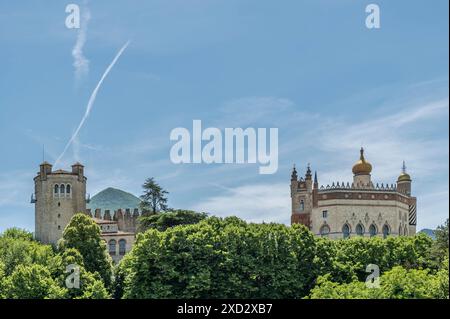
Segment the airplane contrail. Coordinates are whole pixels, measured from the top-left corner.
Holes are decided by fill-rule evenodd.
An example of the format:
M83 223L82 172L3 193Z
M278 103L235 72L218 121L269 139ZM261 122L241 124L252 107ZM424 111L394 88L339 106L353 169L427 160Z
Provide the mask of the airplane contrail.
M92 93L89 99L87 106L86 111L80 123L68 142L65 147L63 151L57 159L54 164L55 167L60 161L65 154L68 149L75 139L88 117L95 101L97 93L99 90L104 80L117 61L120 57L131 41L127 41L118 52L112 61L103 74Z

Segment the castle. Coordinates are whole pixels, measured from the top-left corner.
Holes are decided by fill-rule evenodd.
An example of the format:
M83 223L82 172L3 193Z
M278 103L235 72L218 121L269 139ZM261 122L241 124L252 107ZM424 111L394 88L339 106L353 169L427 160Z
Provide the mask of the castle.
M313 179L309 164L304 178L298 178L295 166L292 171L290 188L292 201L291 224L298 223L305 225L316 235L334 239L361 236L369 237L376 236L407 236L416 234L416 198L411 195L411 185L412 181L410 175L406 173L406 168L404 162L402 171L397 180L396 184L386 185L372 184L371 177L372 165L364 158L364 148L360 149L360 158L352 167L353 179L352 183L337 182L330 185L319 187L316 171Z
M71 171L59 170L52 171L52 165L44 161L40 166L40 170L34 179L35 190L30 201L35 204L35 238L43 243L56 245L58 241L62 236L64 229L76 213L80 212L84 212L94 220L100 228L102 238L107 244L109 253L114 261L119 261L131 248L134 242L136 232L138 225L138 218L141 214L138 209L134 209L132 214L130 209L119 209L112 214L107 209L103 214L100 209L95 209L93 214L90 209L86 209L86 205L89 201L89 197L86 194L86 185L87 179L84 175L84 166L79 163L74 164Z

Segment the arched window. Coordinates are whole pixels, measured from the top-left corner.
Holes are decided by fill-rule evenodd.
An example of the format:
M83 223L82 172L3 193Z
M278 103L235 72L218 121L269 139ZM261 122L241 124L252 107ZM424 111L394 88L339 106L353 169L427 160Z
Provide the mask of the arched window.
M116 255L116 240L112 239L109 242L109 251L110 255Z
M56 198L59 194L59 185L54 185L54 195Z
M349 238L350 236L350 228L348 224L346 222L342 228L343 238Z
M329 226L325 224L325 225L322 226L320 230L320 235L324 237L327 237L329 235L330 231L330 230Z
M300 200L300 211L304 211L304 200Z
M382 231L383 233L383 238L386 238L389 234L390 236L390 229L388 225L386 223L383 227Z
M61 184L60 187L60 194L63 195L64 195L65 191L65 187L64 184Z
M403 235L403 229L401 225L399 227L398 234L399 236Z
M66 185L66 195L70 197L71 193L71 187L68 183L68 185Z
M125 255L126 251L126 240L124 239L120 239L119 242L119 255Z
M377 229L375 225L373 224L371 224L369 228L369 231L370 237L373 237L377 235Z
M357 235L362 236L364 235L364 229L363 225L359 223L356 227L356 231Z
M407 225L404 225L404 235L407 236L408 234L408 230Z

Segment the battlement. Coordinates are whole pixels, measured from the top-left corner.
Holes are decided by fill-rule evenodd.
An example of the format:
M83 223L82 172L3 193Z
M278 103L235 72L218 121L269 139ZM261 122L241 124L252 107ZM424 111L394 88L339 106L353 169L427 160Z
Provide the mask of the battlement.
M111 210L104 210L103 213L101 209L96 209L93 211L90 209L86 209L86 214L91 217L102 220L111 221L116 221L118 225L118 229L125 232L136 232L138 227L138 218L145 215L145 213L139 211L139 209L135 208L132 211L129 207L125 209L120 209L116 210L111 213Z
M347 183L341 182L342 183L337 182L333 182L331 186L329 184L325 186L323 185L320 187L320 191L334 189L338 190L342 189L349 190L347 189L358 190L363 190L386 191L397 191L397 189L396 184L383 184L385 183L379 184L380 183L375 184L375 185L371 182L367 184L357 183L351 183L351 185L348 181Z

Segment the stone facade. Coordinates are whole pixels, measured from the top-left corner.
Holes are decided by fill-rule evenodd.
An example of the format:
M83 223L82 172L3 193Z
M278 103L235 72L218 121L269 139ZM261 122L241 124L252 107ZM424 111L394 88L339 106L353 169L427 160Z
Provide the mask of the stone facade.
M40 241L46 244L56 244L58 240L62 237L62 233L65 227L69 222L74 214L78 212L84 212L86 208L86 183L87 179L84 175L84 167L78 163L72 166L72 172L61 170L52 171L52 165L44 161L40 166L40 171L34 179L35 187L34 195L31 202L35 204L35 238Z
M107 209L103 214L100 209L96 209L93 215L90 209L86 209L86 204L89 200L86 196L86 185L87 179L84 175L84 166L78 163L74 164L71 171L59 170L53 171L51 164L45 162L40 165L40 170L34 179L35 185L35 191L30 201L35 204L35 238L42 243L56 245L58 240L62 238L63 231L75 214L81 212L85 213L94 219L101 230L101 235L107 244L109 252L114 261L118 262L126 252L130 251L135 239L140 213L136 208L131 214L131 209L119 209L112 214Z
M396 184L386 185L373 184L370 175L372 167L364 158L363 149L361 149L360 159L353 167L354 178L352 183L334 183L330 185L319 187L318 179L316 172L313 179L309 165L304 178L298 178L295 166L291 176L291 198L292 202L291 223L300 223L306 225L315 235L328 237L334 239L361 236L369 237L374 236L406 236L415 234L417 217L416 212L416 198L411 196L411 179L404 166L402 172L398 179Z

